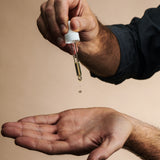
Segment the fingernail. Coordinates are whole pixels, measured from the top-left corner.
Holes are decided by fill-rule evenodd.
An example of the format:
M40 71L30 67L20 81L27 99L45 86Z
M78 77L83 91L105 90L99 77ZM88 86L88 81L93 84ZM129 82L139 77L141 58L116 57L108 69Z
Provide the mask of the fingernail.
M62 37L58 37L57 40L57 45L60 46L61 46L64 41Z
M65 25L63 24L61 24L60 27L61 32L64 33L65 33L67 29Z

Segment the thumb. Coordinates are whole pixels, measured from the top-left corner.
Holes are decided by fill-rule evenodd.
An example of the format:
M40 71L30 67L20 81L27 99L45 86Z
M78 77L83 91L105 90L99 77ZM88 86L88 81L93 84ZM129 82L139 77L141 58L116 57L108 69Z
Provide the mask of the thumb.
M115 152L123 146L119 143L119 140L117 140L114 138L109 139L107 138L99 147L92 151L88 157L88 159L86 160L103 160L108 158Z
M71 20L71 29L74 31L79 32L84 31L88 32L86 31L90 31L94 29L95 29L95 28L98 23L96 19L96 18L93 17L93 16L90 16L86 17L73 17Z

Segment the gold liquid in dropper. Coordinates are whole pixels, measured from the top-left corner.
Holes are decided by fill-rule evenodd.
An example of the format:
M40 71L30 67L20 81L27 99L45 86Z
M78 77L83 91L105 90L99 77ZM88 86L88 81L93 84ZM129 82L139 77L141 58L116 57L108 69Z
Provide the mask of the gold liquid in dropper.
M75 62L75 67L77 76L79 81L83 80L82 79L81 73L80 64L77 62Z
M74 47L75 51L75 55L73 55L75 67L77 76L79 81L83 80L82 79L82 74L80 64L78 57L77 51L76 44L74 45L75 49Z
M77 50L76 46L77 48L76 43L74 43L74 47L75 53L73 56L75 67L76 73L79 81L82 81L82 74L80 64L80 62L78 58ZM82 92L81 88L78 92L78 93L82 93Z
M79 81L82 81L82 75L80 66L80 62L76 60L78 60L76 57L75 59L76 55L74 55L74 60L76 72L77 76ZM81 88L78 92L78 93L82 93L82 92Z

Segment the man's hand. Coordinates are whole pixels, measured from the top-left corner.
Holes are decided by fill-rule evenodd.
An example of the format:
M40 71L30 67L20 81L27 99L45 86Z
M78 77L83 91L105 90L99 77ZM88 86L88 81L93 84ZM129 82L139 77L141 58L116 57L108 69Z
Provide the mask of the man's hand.
M41 13L37 21L37 24L40 31L44 38L48 40L52 43L57 46L61 49L72 54L76 53L75 52L71 44L65 44L64 38L64 34L68 33L68 20L71 20L71 27L73 31L79 32L80 36L80 42L78 45L78 55L81 62L93 73L98 76L103 77L113 76L116 72L120 63L120 50L118 42L115 36L107 27L102 25L97 19L87 4L86 0L49 0L41 5Z
M99 30L99 26L98 22L96 18L89 8L87 3L86 0L48 0L48 1L42 4L41 7L41 13L37 21L37 24L40 31L42 35L52 43L56 45L62 49L71 53L72 53L72 51L70 45L66 45L64 41L64 37L63 35L67 33L68 29L68 21L70 18L71 22L71 29L77 32L80 32L80 37L82 42L85 41L90 41L94 39L95 39L98 34Z
M132 130L132 126L130 122L120 113L112 109L108 108L89 108L85 109L79 109L69 110L56 114L45 115L29 117L22 119L17 122L12 122L4 124L2 128L2 134L7 137L15 138L16 144L29 149L35 150L49 154L68 154L81 155L85 154L90 153L88 160L102 160L107 158L113 153L122 147L128 138Z

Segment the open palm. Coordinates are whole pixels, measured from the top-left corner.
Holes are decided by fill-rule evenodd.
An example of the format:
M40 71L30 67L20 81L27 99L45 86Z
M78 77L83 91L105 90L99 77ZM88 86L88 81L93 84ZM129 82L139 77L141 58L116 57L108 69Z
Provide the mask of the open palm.
M15 138L16 144L29 149L35 150L49 154L71 154L80 155L90 153L88 160L89 159L105 159L109 157L113 153L122 147L131 133L132 127L129 121L124 118L123 115L116 111L108 108L87 108L85 109L77 109L69 110L59 113L55 114L35 116L24 118L16 122L8 122L2 126L2 134L5 136Z

